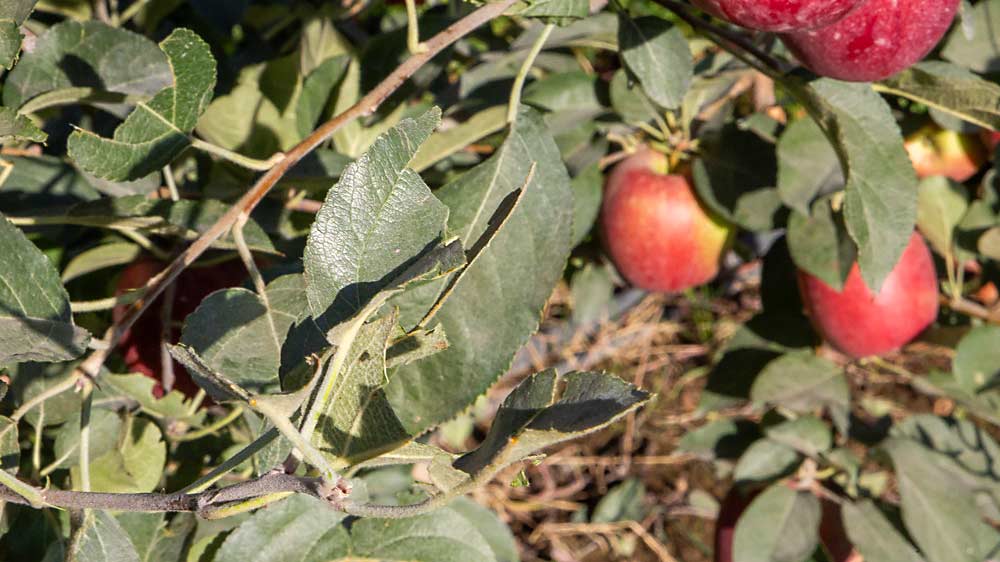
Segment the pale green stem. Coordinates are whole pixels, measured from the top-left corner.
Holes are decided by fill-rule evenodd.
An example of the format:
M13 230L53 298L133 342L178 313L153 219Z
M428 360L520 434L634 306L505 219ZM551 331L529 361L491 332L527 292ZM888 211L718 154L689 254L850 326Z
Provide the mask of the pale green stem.
M322 412L320 408L315 407L319 404L328 404L340 372L344 365L351 347L365 321L365 315L359 315L347 328L338 342L336 351L328 364L318 390L303 422L301 433L308 442L311 438Z
M130 291L117 296L90 301L79 301L70 303L72 313L83 313L107 310L114 308L118 306L131 304L142 298L146 291L141 290Z
M42 444L45 413L45 406L43 402L39 407L39 418L35 426L35 438L32 453L32 465L36 472L40 470L41 462L41 452Z
M214 520L226 518L248 512L268 505L275 502L286 498L294 494L294 492L279 492L227 504L219 508L204 512L202 515L208 520Z
M166 261L170 259L171 255L162 249L145 236L134 230L128 229L124 229L119 231L121 234L135 242L142 248L149 252L159 260Z
M245 168L256 171L265 171L270 170L273 166L284 158L284 154L279 152L266 160L256 159L244 156L232 151L197 138L192 138L192 147L224 159Z
M173 173L169 165L165 165L163 169L164 178L168 188L170 199L175 202L180 200L180 196Z
M79 483L81 491L87 492L91 491L90 468L90 424L93 395L93 384L87 383L83 390L83 401L81 409L80 426L80 451L79 455L80 481Z
M188 409L188 416L193 416L201 406L206 396L206 392L201 388L199 388L195 396L194 396Z
M46 477L59 468L59 466L69 458L78 448L79 444L77 443L72 446L58 458L54 460L48 465L40 470L39 474L42 478Z
M253 399L248 403L253 409L268 419L272 424L303 456L304 460L319 470L322 476L327 482L334 483L339 481L340 477L325 456L318 451L291 421L286 413L275 409L270 403Z
M522 90L528 75L537 57L555 26L554 24L546 24L539 36L531 48L515 79L512 89L508 108L507 119L508 123L514 123L520 105Z
M408 49L411 54L420 54L427 51L427 47L420 42L419 35L419 26L415 0L405 0L405 5L407 13L407 45Z
M198 430L188 432L175 438L174 441L181 442L196 440L219 431L237 419L243 414L243 410L242 406L236 405L227 415L204 427Z
M118 26L127 22L136 16L151 0L136 0L124 10L119 17L117 17L113 20L112 25Z

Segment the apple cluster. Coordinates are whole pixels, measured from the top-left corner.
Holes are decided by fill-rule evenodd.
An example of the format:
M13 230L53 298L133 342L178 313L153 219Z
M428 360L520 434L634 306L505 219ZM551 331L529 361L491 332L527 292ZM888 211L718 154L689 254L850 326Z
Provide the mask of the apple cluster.
M667 157L650 149L643 149L618 164L608 177L601 214L601 224L607 251L621 275L634 286L656 292L678 292L709 282L718 274L720 261L732 238L732 228L716 217L700 203L689 178L684 175L667 173ZM798 284L805 308L818 333L834 348L854 357L878 355L900 348L918 335L936 319L939 305L937 276L930 250L921 236L914 232L901 258L877 292L870 289L863 280L857 262L853 265L842 288L837 289L805 271L798 272Z
M757 30L779 33L784 43L801 63L817 74L847 81L878 81L902 71L925 57L939 42L956 16L961 0L692 0L696 5L716 16L738 25Z

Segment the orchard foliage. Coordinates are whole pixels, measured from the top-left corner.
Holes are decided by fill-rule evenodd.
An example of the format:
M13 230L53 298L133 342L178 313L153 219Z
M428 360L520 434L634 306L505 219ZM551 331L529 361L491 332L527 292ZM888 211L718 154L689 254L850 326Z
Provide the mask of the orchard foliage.
M977 562L996 555L1000 501L993 425L1000 422L1000 309L987 290L1000 282L1000 182L991 166L1000 114L999 0L967 2L956 22L956 0L770 1L698 0L705 12L675 0L428 2L269 0L11 0L0 3L0 369L0 558L13 560L312 561L331 560L512 561L518 552L502 521L462 496L553 446L609 426L656 397L611 373L541 371L518 381L476 448L455 451L433 446L428 433L472 408L510 368L515 355L537 330L555 285L570 279L579 314L608 298L618 275L648 289L677 291L730 274L733 263L762 261L762 309L731 337L710 365L699 409L715 420L690 430L680 448L714 463L736 485L721 514L717 556L742 562L838 560L842 550L870 561ZM890 416L876 405L855 401L844 370L904 345L930 324L923 337L954 348L952 362L923 377L904 373L919 392L951 400L950 415ZM424 482L410 479L410 465L423 466ZM605 193L603 175L619 162Z

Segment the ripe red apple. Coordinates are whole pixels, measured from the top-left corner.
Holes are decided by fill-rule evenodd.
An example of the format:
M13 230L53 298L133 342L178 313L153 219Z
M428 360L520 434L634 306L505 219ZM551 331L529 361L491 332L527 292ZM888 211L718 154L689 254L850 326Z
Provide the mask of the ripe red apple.
M817 74L849 81L876 81L892 76L919 61L931 51L949 28L957 12L960 0L867 0L851 13L836 23L821 28L783 33L781 37L786 45L804 65Z
M674 292L706 283L717 275L721 256L730 238L730 229L701 206L688 179L681 175L667 175L668 162L665 155L648 149L644 149L615 166L607 181L601 217L605 241L610 256L623 276L635 286L652 291Z
M827 342L841 351L855 357L878 355L900 348L913 339L936 319L938 311L938 283L931 254L921 235L914 232L900 260L886 279L879 293L873 295L862 279L857 262L851 269L842 291L837 291L816 277L801 271L798 275L800 290L808 313L814 326Z
M772 32L812 29L832 24L843 18L865 0L694 0L695 5L716 16L741 26L753 29Z
M905 146L918 176L922 178L933 176L945 176L959 182L964 182L976 174L987 159L986 151L980 139L974 135L960 133L944 129L929 123L905 139Z
M172 305L170 343L177 343L184 319L195 310L204 298L214 291L239 285L248 276L240 260L231 260L208 267L195 267L184 270L176 280L175 300ZM162 325L162 294L124 335L119 347L129 371L141 373L157 381L153 393L158 397L163 395L163 350L161 345ZM116 294L121 294L130 289L142 287L153 276L165 268L167 264L150 258L142 258L124 268L118 280ZM198 388L182 366L174 360L173 369L175 377L174 387L189 396L195 395ZM124 314L125 307L120 307L112 311L116 320Z

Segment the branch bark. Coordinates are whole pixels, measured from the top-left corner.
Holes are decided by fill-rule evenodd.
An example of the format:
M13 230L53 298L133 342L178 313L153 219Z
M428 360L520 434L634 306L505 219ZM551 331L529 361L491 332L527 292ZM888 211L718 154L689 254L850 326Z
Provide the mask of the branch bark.
M329 499L332 491L325 488L320 478L306 478L287 474L273 473L235 485L191 494L180 492L167 494L157 493L104 493L32 488L47 506L69 509L95 509L138 512L192 512L204 517L210 515L221 507L231 503L278 493L305 493L321 499ZM8 487L0 484L0 500L23 505L32 505L28 500Z
M79 371L92 378L96 378L101 368L124 334L174 279L229 230L243 213L249 214L263 198L298 162L328 139L336 131L353 120L371 114L418 70L443 50L483 24L499 16L514 4L515 0L501 0L483 6L450 26L424 43L426 51L409 57L377 86L354 105L323 124L308 137L292 149L260 178L233 206L196 240L175 258L171 264L147 282L144 297L130 305L119 322L113 325L105 339L109 344L107 348L93 352L79 367Z

